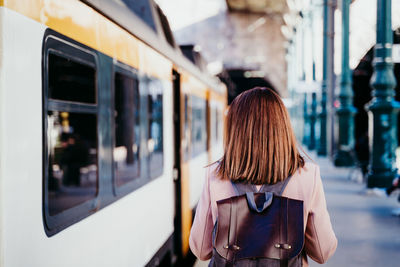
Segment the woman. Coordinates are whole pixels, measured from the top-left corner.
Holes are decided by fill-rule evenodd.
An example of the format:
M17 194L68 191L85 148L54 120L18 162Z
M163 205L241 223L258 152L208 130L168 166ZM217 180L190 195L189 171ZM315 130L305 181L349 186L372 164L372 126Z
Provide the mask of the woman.
M224 154L221 160L209 166L203 191L197 207L196 214L191 231L189 242L192 251L200 260L208 260L212 254L212 231L217 218L217 201L231 197L236 195L232 182L240 182L254 184L259 190L263 184L273 184L291 177L284 190L282 196L303 201L304 213L304 228L305 238L303 258L303 266L308 266L306 254L318 263L324 263L336 251L337 241L331 225L330 218L326 207L326 203L318 166L311 162L306 162L299 152L286 108L278 95L270 89L258 87L244 92L235 98L230 107L226 120L224 138Z

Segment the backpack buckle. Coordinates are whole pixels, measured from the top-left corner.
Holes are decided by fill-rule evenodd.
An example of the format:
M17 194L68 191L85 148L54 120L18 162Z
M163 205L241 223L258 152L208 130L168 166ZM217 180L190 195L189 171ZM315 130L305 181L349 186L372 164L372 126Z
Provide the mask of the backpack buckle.
M236 245L227 245L223 246L223 248L228 249L236 250L240 250L240 247Z
M277 248L286 249L287 250L292 248L292 246L288 244L275 244L276 249Z

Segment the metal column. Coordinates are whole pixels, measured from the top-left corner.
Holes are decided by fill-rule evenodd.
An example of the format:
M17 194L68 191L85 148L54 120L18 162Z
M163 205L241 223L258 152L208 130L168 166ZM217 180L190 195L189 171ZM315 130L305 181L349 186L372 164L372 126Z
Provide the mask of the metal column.
M331 2L330 0L324 0L323 19L323 78L321 88L321 103L320 101L321 108L321 112L319 113L320 131L320 136L317 151L318 155L325 156L327 155L327 92L330 87L329 70L330 66L329 57L330 46L329 37L330 36L329 25L330 21L329 16L330 13L329 10Z
M310 135L308 147L309 150L314 150L316 147L316 138L315 134L316 130L315 131L315 126L317 118L317 102L316 93L312 92L311 112L311 113L309 117L310 131Z
M308 111L308 103L307 99L308 95L307 93L304 93L303 110L303 119L304 123L303 128L303 138L302 142L305 146L309 146L310 134L309 116Z
M392 48L393 36L391 22L391 0L378 0L377 13L377 43L374 51L375 53L373 62L374 68L374 72L371 84L373 88L373 98L367 107L373 119L373 125L369 125L373 128L373 133L372 154L370 158L369 171L367 178L367 185L369 188L376 187L389 187L393 179L396 175L397 170L395 166L395 149L397 145L397 116L400 106L400 104L394 100L394 88L396 83L393 71L392 52Z
M334 162L336 166L350 166L354 165L353 153L352 152L354 148L354 115L356 110L352 103L353 101L353 97L351 73L349 67L349 18L350 0L342 0L342 67L339 96L340 106L336 111L338 119L339 132L338 149L337 153L335 155Z

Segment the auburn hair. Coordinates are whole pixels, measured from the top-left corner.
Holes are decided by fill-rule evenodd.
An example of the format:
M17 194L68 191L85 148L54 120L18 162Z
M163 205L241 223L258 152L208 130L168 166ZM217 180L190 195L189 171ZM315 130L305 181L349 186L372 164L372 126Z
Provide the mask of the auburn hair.
M304 160L298 150L295 136L292 128L287 110L279 96L272 90L268 88L255 87L238 95L230 105L225 123L224 136L224 154L216 170L217 176L222 179L229 179L235 182L244 182L258 185L265 184L273 184L286 179L292 175L300 168L304 166Z

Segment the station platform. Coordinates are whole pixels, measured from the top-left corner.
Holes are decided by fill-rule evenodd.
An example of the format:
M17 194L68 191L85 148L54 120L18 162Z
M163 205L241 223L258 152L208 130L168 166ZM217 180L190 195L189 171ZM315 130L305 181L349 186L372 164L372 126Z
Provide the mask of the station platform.
M359 266L367 267L371 266L399 266L400 258L400 217L392 215L393 210L400 208L400 204L397 201L398 192L394 192L389 198L384 194L382 190L367 190L365 183L357 179L357 170L350 168L336 168L330 160L326 158L318 157L314 152L309 152L310 157L319 164L328 206L334 230L338 240L338 246L336 252L333 256L324 266L344 266L348 267ZM197 261L194 266L199 267L203 267L208 266L208 262ZM321 265L309 259L309 266L314 267Z

